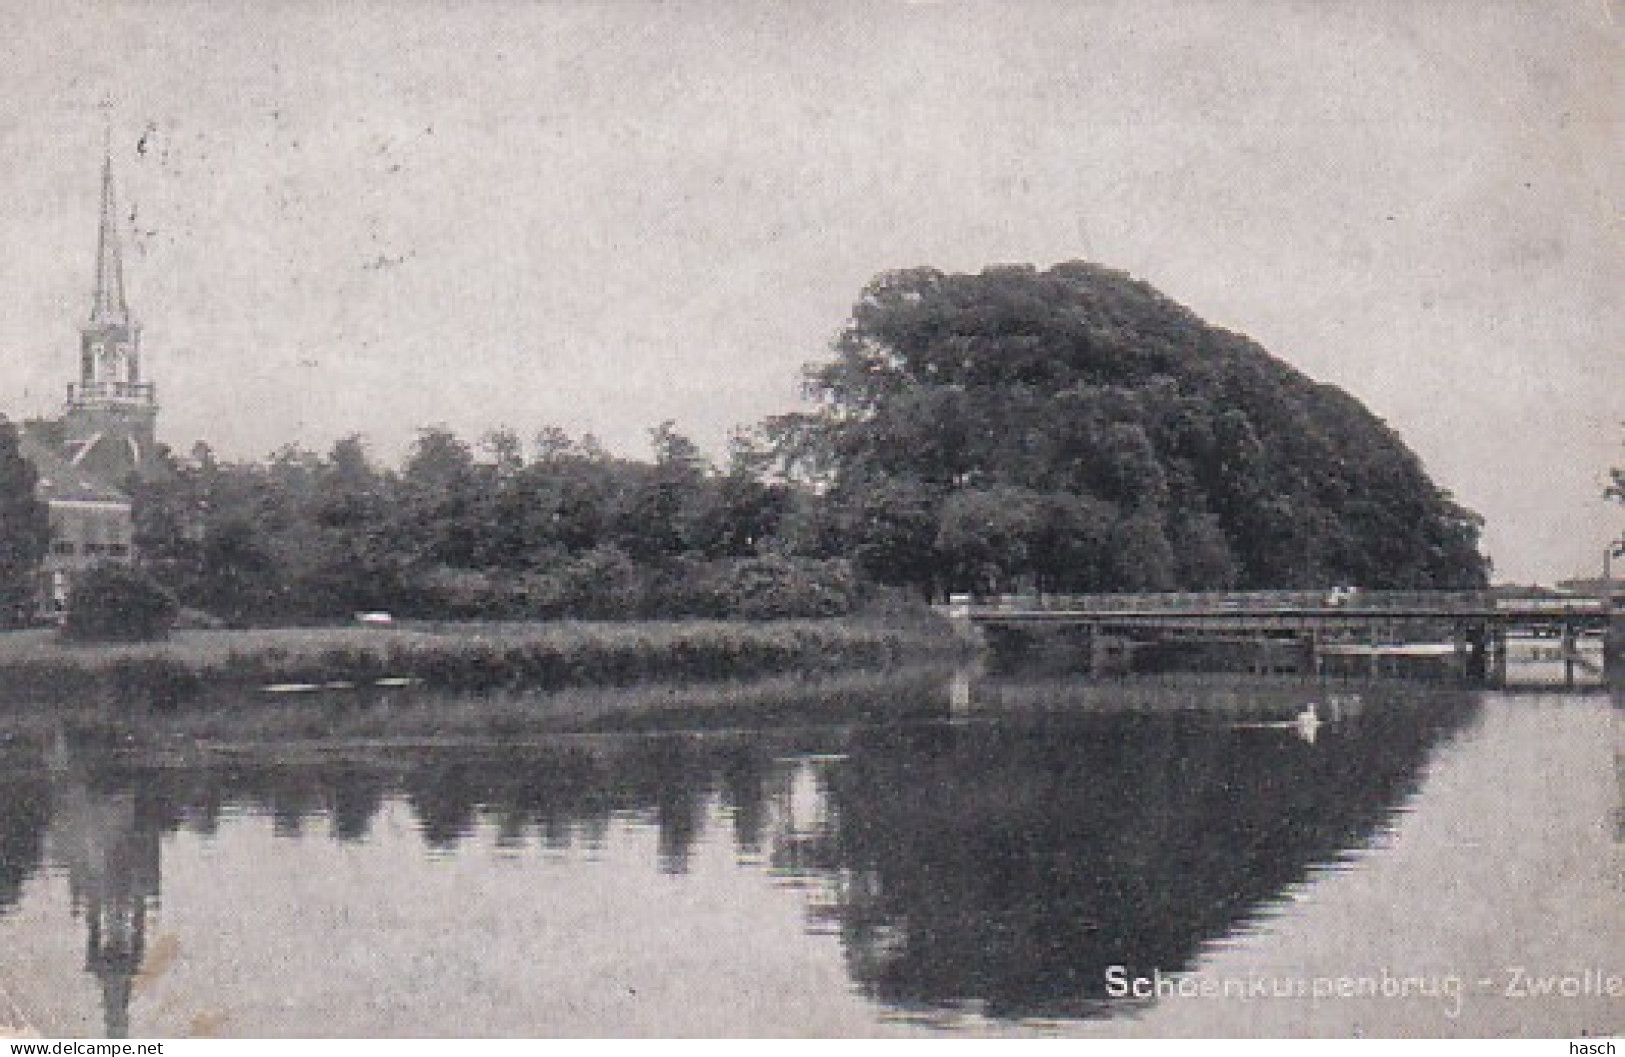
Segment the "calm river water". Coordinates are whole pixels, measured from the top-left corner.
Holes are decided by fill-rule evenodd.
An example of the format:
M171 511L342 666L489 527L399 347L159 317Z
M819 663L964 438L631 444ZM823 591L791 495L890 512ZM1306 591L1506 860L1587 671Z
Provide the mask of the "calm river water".
M1574 1035L1625 1030L1620 711L1604 696L1278 683L1092 685L941 675L803 708L671 712L670 718L513 745L368 746L309 743L276 751L132 752L67 736L0 751L0 1016L55 1035L866 1035L895 1033L1233 1035Z

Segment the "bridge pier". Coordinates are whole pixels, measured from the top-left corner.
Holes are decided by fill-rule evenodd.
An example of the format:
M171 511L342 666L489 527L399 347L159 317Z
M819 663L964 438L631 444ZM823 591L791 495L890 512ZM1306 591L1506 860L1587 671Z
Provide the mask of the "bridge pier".
M1090 628L1089 638L1090 660L1089 672L1093 676L1126 676L1133 668L1134 642L1123 636L1109 633L1097 624Z
M1617 693L1625 689L1625 595L1614 595L1610 600L1609 620L1604 633L1604 680L1611 689Z
M1492 688L1503 689L1507 686L1508 674L1507 629L1503 626L1496 626L1492 631L1490 637L1490 650L1492 663L1489 684Z
M1491 642L1489 629L1486 624L1481 622L1468 625L1465 630L1466 655L1465 680L1471 684L1482 684L1488 681L1490 674L1490 658Z

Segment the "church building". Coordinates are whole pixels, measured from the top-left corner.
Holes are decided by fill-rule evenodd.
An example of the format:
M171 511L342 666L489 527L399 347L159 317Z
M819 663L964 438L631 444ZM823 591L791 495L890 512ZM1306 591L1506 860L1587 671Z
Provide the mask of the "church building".
M59 419L24 422L21 433L23 455L33 463L39 477L38 494L48 506L52 541L41 571L41 615L61 614L75 575L102 561L132 562L135 557L131 500L126 491L130 482L156 472L155 428L158 409L155 386L144 377L139 327L126 302L111 155L104 156L101 186L101 210L93 300L89 318L80 328L79 381L68 385L65 412Z

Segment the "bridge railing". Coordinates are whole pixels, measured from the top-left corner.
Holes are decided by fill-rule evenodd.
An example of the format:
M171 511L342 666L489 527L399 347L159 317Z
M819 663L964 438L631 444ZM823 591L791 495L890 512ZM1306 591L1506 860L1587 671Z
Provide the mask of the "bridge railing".
M1343 609L1367 611L1423 612L1445 614L1514 610L1519 612L1590 613L1606 606L1605 600L1579 596L1508 596L1476 591L1377 591L1336 589L1266 591L1055 594L1013 594L990 596L953 595L950 606L997 612L1106 612L1131 613L1235 611L1239 613L1256 612Z

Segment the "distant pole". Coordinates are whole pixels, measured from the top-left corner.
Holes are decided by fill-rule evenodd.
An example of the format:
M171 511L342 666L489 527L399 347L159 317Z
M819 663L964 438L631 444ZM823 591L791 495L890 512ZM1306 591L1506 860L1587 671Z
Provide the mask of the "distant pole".
M1617 554L1625 557L1625 534L1618 539L1610 543L1604 552L1603 603L1607 621L1604 640L1604 679L1617 693L1625 679L1625 606L1620 603L1615 592L1612 574L1612 559Z

